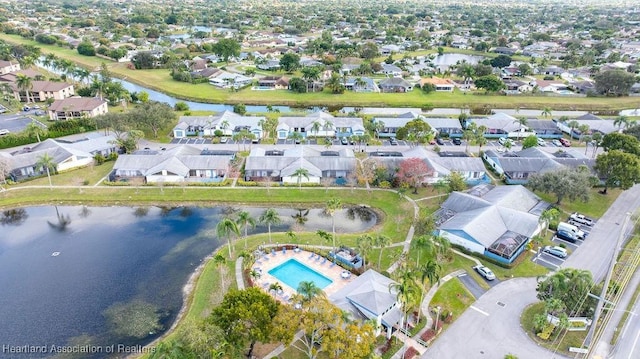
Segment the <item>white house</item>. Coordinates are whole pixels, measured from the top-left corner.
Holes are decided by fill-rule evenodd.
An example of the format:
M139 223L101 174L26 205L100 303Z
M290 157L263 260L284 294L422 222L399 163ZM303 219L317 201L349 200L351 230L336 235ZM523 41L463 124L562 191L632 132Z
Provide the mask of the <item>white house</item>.
M263 116L243 116L229 111L225 111L215 115L205 116L181 116L173 130L173 138L183 138L189 136L201 135L206 136L215 136L216 131L220 131L223 136L231 136L245 129L259 139L263 138L265 134L262 125L265 119Z

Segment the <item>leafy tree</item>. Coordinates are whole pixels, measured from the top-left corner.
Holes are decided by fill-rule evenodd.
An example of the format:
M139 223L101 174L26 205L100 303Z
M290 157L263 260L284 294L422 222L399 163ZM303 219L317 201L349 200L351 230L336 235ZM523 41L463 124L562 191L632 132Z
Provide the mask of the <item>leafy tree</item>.
M156 66L158 59L155 54L149 51L140 51L132 57L131 61L136 69L152 69L156 68Z
M49 153L45 153L37 158L36 166L36 170L39 171L45 170L47 175L50 187L52 188L51 173L56 171L57 165L54 160L55 159L48 154Z
M150 102L140 104L130 111L129 116L131 122L142 128L152 131L154 138L158 138L158 131L166 127L176 120L176 115L172 108L168 104L155 101L148 101Z
M596 157L596 164L594 168L598 173L600 178L604 179L605 186L603 191L606 195L608 187L618 186L624 190L628 189L636 183L640 182L640 158L636 155L618 150L611 150Z
M277 225L281 223L281 218L280 218L278 213L275 209L271 208L268 208L268 209L264 211L260 217L258 218L259 223L266 224L268 229L269 241L271 243L272 243L271 236L271 226L273 225Z
M542 212L539 218L539 222L545 224L545 234L547 234L549 226L551 223L558 220L560 216L560 212L558 209L554 208L550 208Z
M366 358L370 353L375 338L372 326L368 324L360 325L356 323L347 322L341 310L329 302L326 298L316 296L309 301L300 311L283 305L274 320L274 335L275 339L283 342L301 352L308 358L315 359L322 353L327 353L336 358ZM300 339L294 341L294 333L302 332Z
M295 70L300 67L300 56L294 53L285 53L281 58L279 63L281 68L288 73L292 73Z
M510 65L512 60L510 56L504 55L500 55L490 60L490 63L492 67L502 68L507 67Z
M429 83L425 83L421 88L424 93L427 94L431 93L436 91L436 88L434 84Z
M248 231L249 227L254 228L255 228L256 224L256 219L251 216L249 212L245 211L241 211L238 215L236 222L239 227L239 229L243 229L244 231L245 244L245 248L247 248L247 243Z
M413 134L417 142L423 143L426 142L430 135L432 137L431 126L423 120L419 118L407 122L404 126L399 129L396 134L397 138L403 140L409 138L409 134Z
M589 190L591 187L590 174L586 171L579 169L567 169L569 168L556 171L546 172L542 174L535 174L529 177L527 186L534 191L540 191L546 193L552 193L556 195L557 199L556 204L560 204L565 197L572 201L579 199L585 202L589 200Z
M594 75L595 88L598 93L610 96L619 96L628 95L631 88L636 81L635 79L635 75L622 70L608 70Z
M231 258L232 252L231 243L231 239L233 235L240 236L240 232L237 224L232 219L228 218L224 218L216 225L216 234L218 238L226 238L228 242L229 255Z
M374 42L366 42L366 43L362 45L359 52L361 57L366 60L371 60L378 56L379 54L379 49L376 43Z
M555 299L559 300L570 313L566 313L567 315L578 316L590 316L595 306L595 299L587 296L590 290L593 286L593 281L590 271L570 268L563 268L539 282L537 288L537 298L544 301Z
M335 219L335 214L338 210L342 208L342 203L340 199L335 197L328 200L325 205L325 212L331 216L332 222L332 234L333 232L332 240L333 248L336 248L336 242Z
M326 85L331 91L334 94L340 94L344 93L345 89L341 78L337 73L333 72Z
M278 303L268 295L258 288L252 287L245 290L232 289L226 293L221 303L213 309L211 314L206 321L222 329L230 350L238 354L249 346L247 357L251 357L256 342L269 342L275 329L273 323L279 308Z
M640 157L640 141L635 137L631 135L617 132L613 132L608 134L603 137L601 145L606 151L619 150L624 152L633 154Z
M538 146L537 145L537 136L535 135L531 135L529 136L523 140L522 144L522 148L524 149L534 147Z
M486 90L488 92L496 92L501 90L505 88L505 84L495 75L488 75L477 78L475 81L476 88L481 88Z
M215 54L222 58L226 62L228 62L229 58L234 57L238 57L240 54L241 47L237 40L231 39L223 38L225 39L220 39L217 43L213 45L212 50Z
M410 158L400 162L399 169L397 173L397 177L400 183L408 185L414 189L413 193L417 195L417 190L419 185L423 183L425 178L430 172L429 168L423 160L418 158Z
M96 52L94 47L92 43L88 41L84 41L79 44L77 48L77 52L81 55L88 56L95 56Z
M463 191L467 189L467 184L464 178L460 173L456 172L452 172L447 176L446 177L446 181L448 184L448 190L449 192L458 191Z
M180 101L178 102L176 102L174 106L175 111L187 111L189 110L189 106L187 103ZM146 102L141 99L141 102Z
M233 107L233 112L238 114L241 115L245 115L246 113L246 106L243 104L235 104Z
M533 74L533 70L529 64L523 63L519 65L518 64L518 69L522 76L526 76L531 75Z
M298 77L294 77L290 79L289 84L289 90L290 90L296 93L306 93L307 91L307 83L302 79Z
M476 77L481 77L491 75L493 70L491 66L480 63L477 63L473 68Z

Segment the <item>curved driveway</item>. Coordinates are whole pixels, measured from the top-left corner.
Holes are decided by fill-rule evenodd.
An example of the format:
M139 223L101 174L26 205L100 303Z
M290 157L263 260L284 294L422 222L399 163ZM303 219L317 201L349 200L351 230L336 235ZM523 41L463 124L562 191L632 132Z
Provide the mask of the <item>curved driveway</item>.
M426 351L422 358L454 359L463 358L503 358L507 353L515 354L519 359L566 358L560 354L555 355L548 350L537 345L529 339L520 325L520 316L523 310L530 304L537 302L536 295L536 278L517 278L502 282L487 292L468 309Z

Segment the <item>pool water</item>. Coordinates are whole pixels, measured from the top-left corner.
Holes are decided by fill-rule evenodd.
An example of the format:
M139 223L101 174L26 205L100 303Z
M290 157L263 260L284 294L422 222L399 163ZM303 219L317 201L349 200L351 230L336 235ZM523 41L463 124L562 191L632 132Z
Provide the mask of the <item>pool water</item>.
M332 283L332 280L294 259L290 259L267 272L296 291L301 281L313 281L318 288L323 289Z

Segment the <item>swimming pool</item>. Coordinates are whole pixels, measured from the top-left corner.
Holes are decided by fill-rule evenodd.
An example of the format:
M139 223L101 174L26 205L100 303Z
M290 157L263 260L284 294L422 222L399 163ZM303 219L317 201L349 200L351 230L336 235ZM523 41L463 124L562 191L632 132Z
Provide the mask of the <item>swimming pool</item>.
M300 282L307 281L314 282L316 286L323 289L334 282L330 279L292 258L268 271L268 273L295 290L297 290Z

